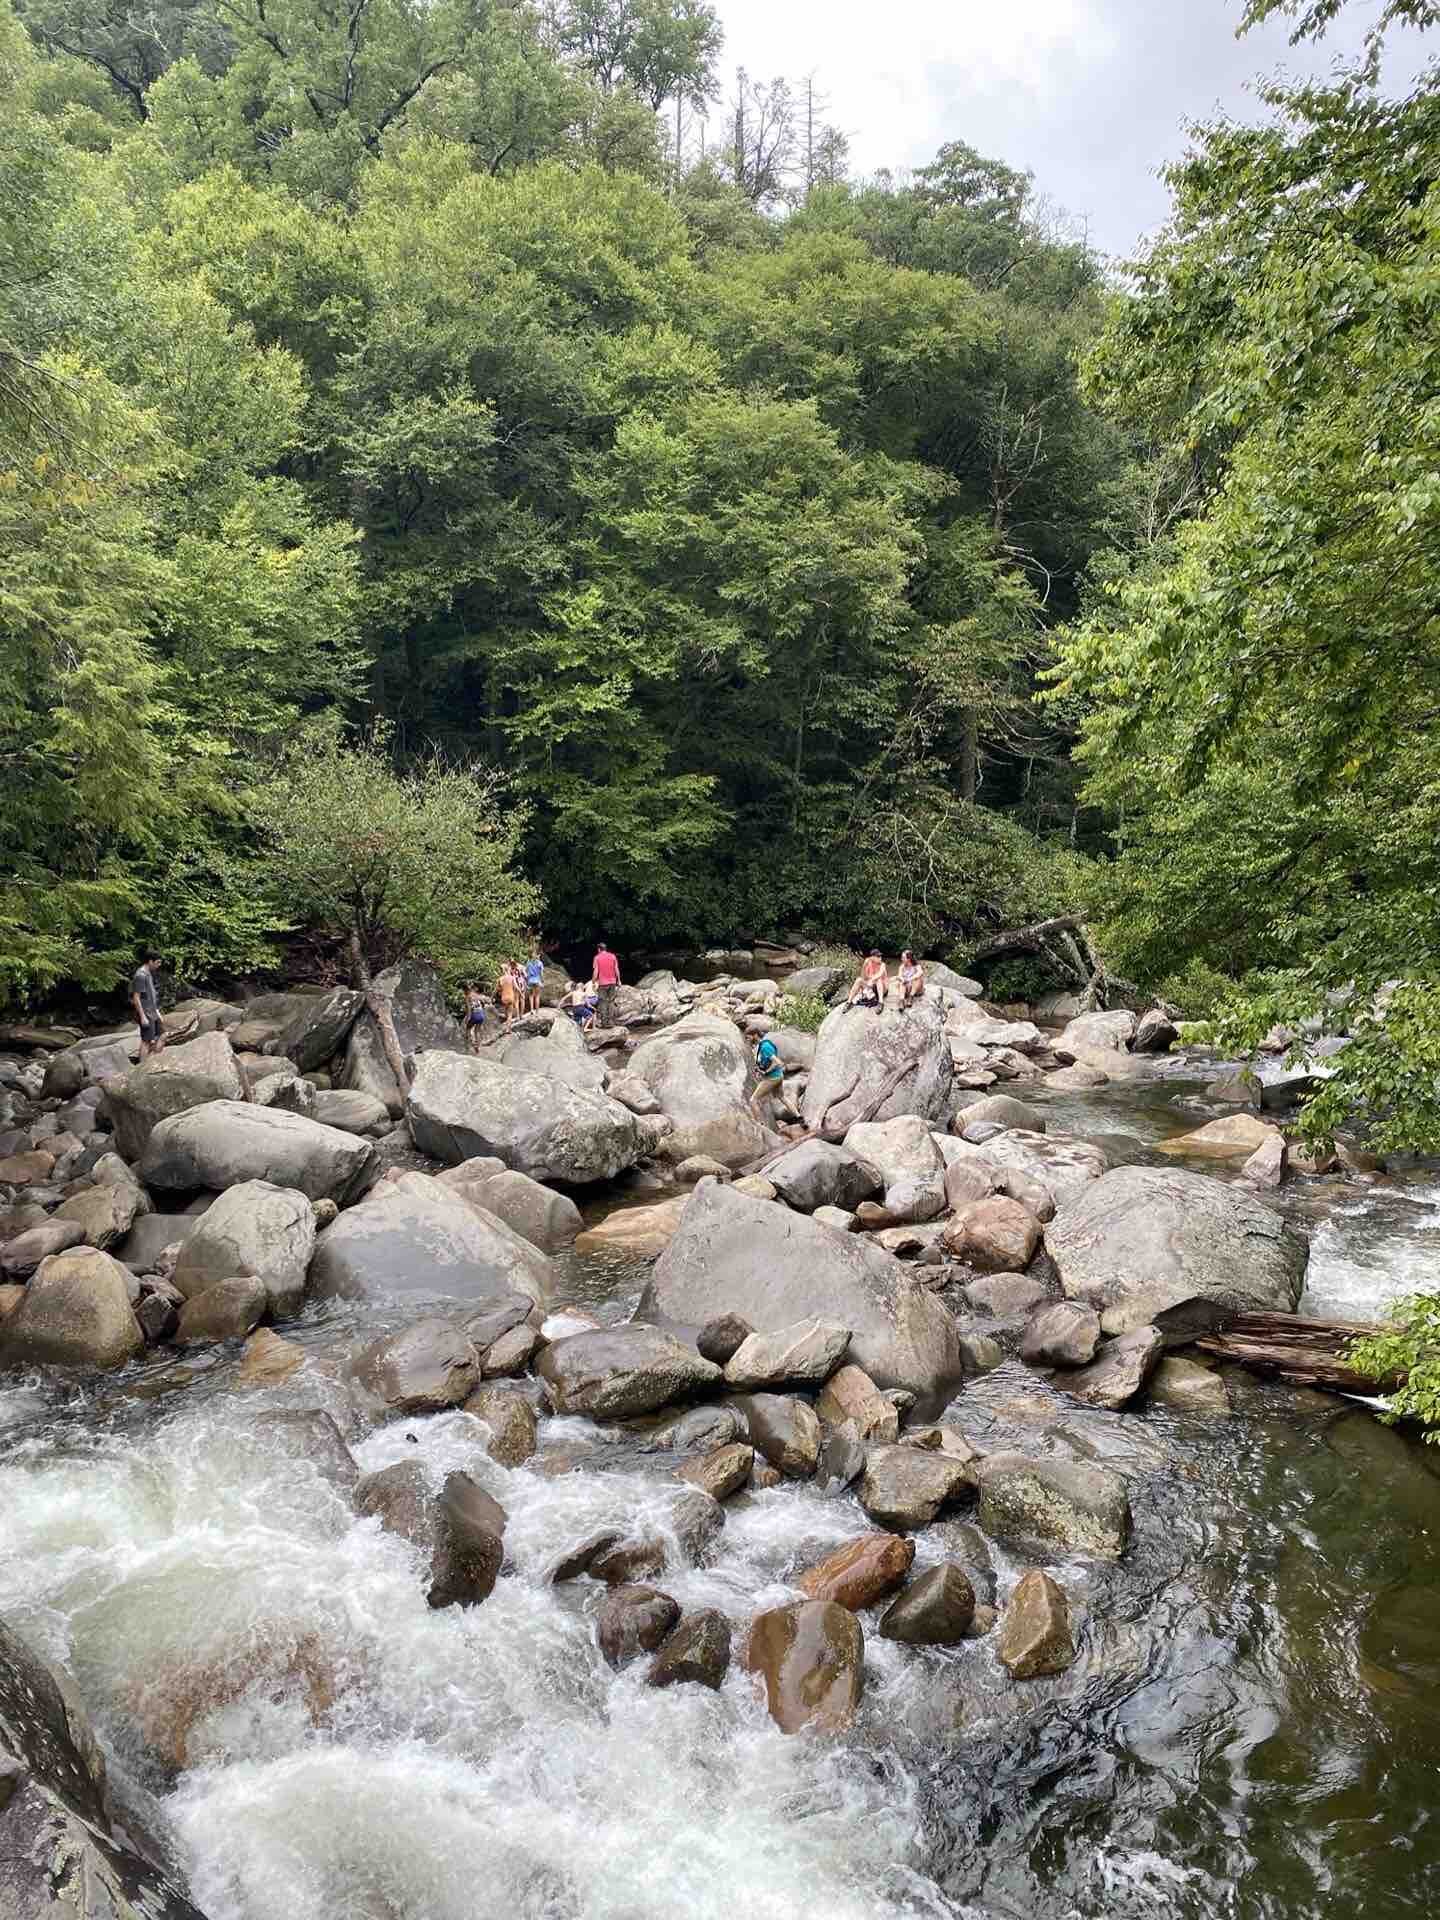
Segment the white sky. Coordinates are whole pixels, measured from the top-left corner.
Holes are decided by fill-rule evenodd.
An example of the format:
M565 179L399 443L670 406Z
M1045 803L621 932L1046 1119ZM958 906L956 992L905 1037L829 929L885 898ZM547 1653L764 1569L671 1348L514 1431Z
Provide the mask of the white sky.
M1243 0L881 0L714 0L728 35L721 68L728 86L738 65L756 78L816 76L817 90L829 98L828 118L851 135L853 171L924 164L947 139L963 138L981 152L1034 172L1037 190L1084 225L1099 248L1121 258L1165 217L1168 197L1156 169L1185 149L1184 122L1223 111L1252 119L1260 109L1246 88L1258 74L1323 74L1338 55L1357 51L1377 0L1352 0L1339 26L1321 46L1290 49L1285 24L1234 38ZM1387 86L1402 87L1421 69L1425 49L1418 36L1394 33L1386 66Z

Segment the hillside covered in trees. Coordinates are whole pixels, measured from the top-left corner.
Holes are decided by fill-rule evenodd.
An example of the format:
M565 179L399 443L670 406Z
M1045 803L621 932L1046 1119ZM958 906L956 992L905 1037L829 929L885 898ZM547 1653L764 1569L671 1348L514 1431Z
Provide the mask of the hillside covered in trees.
M378 736L397 767L482 768L487 830L554 934L641 946L795 931L962 957L996 928L1071 910L1087 915L1117 972L1210 1013L1243 981L1250 1025L1398 975L1408 980L1370 1073L1388 1097L1418 1098L1434 1077L1436 918L1434 309L1438 96L1388 101L1369 72L1270 97L1265 127L1196 129L1170 226L1128 279L1109 274L1020 174L955 140L912 175L850 179L843 138L798 87L721 76L722 34L703 0L194 0L142 10L103 0L0 0L0 993L20 1002L69 983L108 989L140 937L158 942L187 979L262 965L295 915L275 888L264 831L298 755ZM1253 0L1321 35L1337 8ZM1432 25L1430 0L1399 0L1383 16Z

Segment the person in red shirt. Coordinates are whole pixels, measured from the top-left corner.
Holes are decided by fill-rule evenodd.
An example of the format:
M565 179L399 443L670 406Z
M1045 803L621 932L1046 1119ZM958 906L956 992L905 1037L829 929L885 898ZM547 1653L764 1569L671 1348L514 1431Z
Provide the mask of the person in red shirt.
M592 969L592 982L597 994L597 1019L601 1028L613 1025L613 1007L615 991L621 980L620 971L617 959L604 942L599 942Z

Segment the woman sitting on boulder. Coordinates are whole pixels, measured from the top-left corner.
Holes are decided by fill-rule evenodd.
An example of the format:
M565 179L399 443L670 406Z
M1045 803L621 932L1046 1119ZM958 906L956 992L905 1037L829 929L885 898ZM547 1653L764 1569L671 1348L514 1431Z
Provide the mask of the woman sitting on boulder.
M901 1011L907 1011L913 1005L924 1000L925 993L925 979L923 967L915 961L913 954L909 949L902 952L897 978L901 992Z
M883 1010L889 987L888 971L879 950L872 950L864 961L847 999L846 1010L854 1006L871 1007L878 1013Z

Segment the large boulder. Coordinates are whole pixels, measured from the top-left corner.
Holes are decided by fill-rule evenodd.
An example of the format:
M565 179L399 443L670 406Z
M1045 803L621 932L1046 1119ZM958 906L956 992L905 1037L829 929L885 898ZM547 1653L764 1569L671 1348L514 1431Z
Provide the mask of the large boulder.
M416 1322L369 1345L350 1364L348 1371L362 1393L385 1408L406 1415L434 1413L466 1402L480 1385L480 1362L474 1344L454 1321L433 1317Z
M425 963L411 960L382 972L374 981L374 992L388 999L402 1058L412 1060L425 1051L463 1052L464 1040L456 1012L448 1006L438 972ZM343 1087L371 1095L398 1117L405 1101L386 1058L378 1022L366 1006L361 1006L349 1031L340 1083Z
M227 1035L215 1031L154 1055L123 1075L105 1082L105 1107L114 1128L117 1150L127 1162L140 1160L155 1126L164 1119L215 1101L244 1101L245 1083Z
M51 1666L0 1621L0 1911L7 1920L203 1920L168 1869L135 1849L112 1797L104 1755L84 1707L67 1676Z
M317 1232L314 1206L304 1193L259 1180L240 1183L221 1194L185 1236L173 1275L173 1283L187 1299L226 1279L250 1275L262 1281L275 1317L292 1317L300 1308Z
M130 1280L125 1268L108 1254L92 1248L78 1248L45 1258L27 1285L20 1305L0 1322L0 1362L11 1365L47 1364L108 1369L123 1365L144 1350L144 1335L130 1303Z
M501 1220L428 1175L409 1173L380 1184L362 1202L345 1211L319 1238L311 1267L311 1287L317 1296L374 1299L407 1296L456 1298L479 1305L519 1292L544 1305L554 1289L550 1259Z
M739 1032L728 1019L704 1014L693 1014L641 1044L630 1058L627 1071L647 1086L664 1112L681 1130L725 1118L744 1107L749 1075L749 1052Z
M1106 1172L1109 1164L1102 1147L1063 1133L1041 1133L1020 1129L1010 1129L986 1139L982 1147L971 1149L984 1165L999 1170L995 1185L1002 1186L1008 1169L1026 1175L1048 1190L1058 1211L1071 1204Z
M818 1032L815 1056L804 1098L803 1115L808 1129L848 1127L866 1115L873 1102L888 1088L872 1120L883 1120L914 1113L939 1124L949 1106L953 1067L940 1009L928 1002L907 1011L889 1008L878 1014L866 1009L839 1007L829 1013Z
M1060 1055L1073 1053L1082 1058L1092 1051L1126 1052L1136 1031L1137 1019L1133 1012L1121 1009L1115 1011L1086 1013L1071 1019L1053 1043L1053 1050Z
M835 1206L850 1211L882 1190L882 1180L877 1170L846 1147L820 1140L807 1140L796 1144L767 1166L766 1175L781 1199L797 1211L812 1213L821 1206Z
M961 1369L956 1325L948 1311L897 1259L857 1236L842 1236L811 1219L715 1182L704 1182L689 1198L677 1233L655 1267L638 1309L641 1317L698 1327L726 1311L743 1315L757 1331L774 1331L815 1314L851 1328L850 1359L882 1387L902 1387L930 1400L959 1382Z
M492 1060L435 1051L420 1057L406 1110L416 1147L451 1166L480 1155L495 1155L509 1167L539 1180L583 1184L612 1178L642 1156L641 1131L635 1114L600 1094L580 1091L551 1076L513 1068Z
M846 1132L845 1148L881 1172L885 1209L895 1221L920 1221L935 1217L945 1209L944 1160L926 1119L917 1114L903 1114L887 1120L856 1123Z
M571 1199L517 1171L505 1170L455 1185L464 1197L500 1219L544 1253L555 1253L573 1244L583 1227L583 1216ZM448 1176L443 1183L452 1184Z
M606 1068L602 1059L588 1049L581 1029L567 1015L555 1019L547 1031L540 1033L518 1030L501 1038L494 1046L493 1057L507 1066L552 1077L579 1091L599 1093L606 1084Z
M362 1189L375 1151L370 1142L295 1114L230 1100L216 1100L159 1122L152 1132L138 1171L150 1189L186 1192L201 1190L220 1192L243 1182L264 1179L302 1192L312 1199L333 1199L341 1206Z
M598 1420L631 1418L720 1386L724 1380L720 1369L672 1336L655 1327L633 1325L578 1334L552 1342L541 1354L536 1370L546 1384L557 1413L586 1414Z
M1195 1297L1239 1310L1294 1312L1303 1287L1309 1252L1305 1238L1258 1198L1196 1172L1165 1168L1124 1167L1105 1174L1045 1228L1045 1243L1067 1296L1095 1306L1108 1333L1120 1333L1148 1323L1163 1309Z
M323 1069L344 1043L364 1003L361 993L340 987L319 992L297 992L281 996L268 996L265 1002L250 1002L246 1009L247 1015L268 1014L276 1030L266 1049L294 1062L301 1074Z

